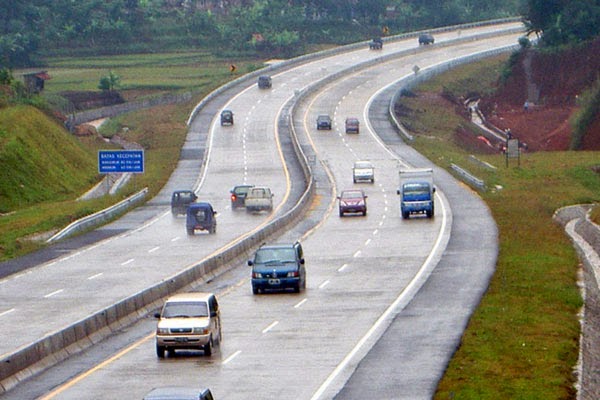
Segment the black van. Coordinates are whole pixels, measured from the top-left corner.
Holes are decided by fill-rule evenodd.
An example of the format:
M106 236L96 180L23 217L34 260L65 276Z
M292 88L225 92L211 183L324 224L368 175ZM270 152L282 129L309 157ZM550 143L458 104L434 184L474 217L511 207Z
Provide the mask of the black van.
M171 204L171 211L174 216L181 215L185 215L188 206L197 200L197 196L193 191L189 190L179 190L172 193Z

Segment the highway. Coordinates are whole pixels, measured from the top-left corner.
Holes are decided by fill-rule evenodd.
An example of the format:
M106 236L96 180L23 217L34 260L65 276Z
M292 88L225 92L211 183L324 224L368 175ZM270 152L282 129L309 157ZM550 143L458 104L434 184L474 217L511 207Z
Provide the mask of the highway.
M448 202L443 186L438 192L435 218L400 219L396 190L398 165L426 163L401 142L387 143L369 125L369 107L381 89L410 74L414 65L425 67L451 58L517 42L518 34L428 49L358 70L318 89L302 102L293 120L301 142L314 150L318 192L306 218L312 222L308 231L302 223L282 234L278 241L301 240L304 246L308 275L307 291L296 294L251 295L248 269L242 259L221 267L220 273L196 288L219 293L225 338L218 352L209 358L191 352L163 360L156 359L152 337L155 321L147 318L123 331L119 348L96 345L104 350L79 367L69 367L68 378L55 371L28 388L26 383L6 394L5 398L22 398L24 392L59 399L141 397L154 386L172 384L209 386L218 399L240 399L259 394L261 398L291 397L301 399L331 398L340 390L357 366L438 265L454 231L453 202ZM279 146L277 124L282 106L298 92L323 76L382 55L366 48L300 65L273 75L273 89L260 91L255 84L245 87L221 105L235 111L236 125L221 127L215 114L206 137L207 146L200 175L176 174L161 196L165 197L173 187L189 187L191 179L198 183L200 199L210 201L219 213L217 235L186 236L182 219L173 219L159 199L137 214L140 226L46 264L0 281L2 353L7 353L125 297L162 281L246 235L251 235L288 207L286 200L298 190L297 173L289 169L285 161L289 154ZM275 194L276 210L271 214L249 214L229 208L228 189L238 183L269 185ZM360 186L368 192L368 216L338 218L334 197L342 188ZM356 159L370 159L376 166L376 183L352 185L351 164ZM357 116L361 121L361 134L349 136L342 131L345 116ZM333 131L316 131L316 114L329 113L334 119ZM416 47L415 38L384 45L384 52L392 53ZM190 127L190 141L197 145L204 129L198 118ZM436 44L458 37L457 31L436 35ZM440 172L440 184L452 181ZM90 371L75 380L69 379L86 370ZM462 29L460 34L463 38L472 32ZM490 218L483 211L478 218Z

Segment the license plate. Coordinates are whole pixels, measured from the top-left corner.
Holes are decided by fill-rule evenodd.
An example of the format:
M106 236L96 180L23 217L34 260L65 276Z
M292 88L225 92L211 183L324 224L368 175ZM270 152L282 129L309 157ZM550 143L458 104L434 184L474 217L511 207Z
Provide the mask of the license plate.
M175 341L178 342L187 342L188 340L187 338L183 337L182 337L175 338Z
M278 279L269 279L268 283L272 285L278 285L280 284L280 280Z

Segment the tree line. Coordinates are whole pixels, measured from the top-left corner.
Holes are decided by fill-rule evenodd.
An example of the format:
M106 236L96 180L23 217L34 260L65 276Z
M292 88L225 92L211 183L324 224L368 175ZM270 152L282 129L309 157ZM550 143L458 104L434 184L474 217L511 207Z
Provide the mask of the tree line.
M307 50L307 46L318 44L343 44L385 34L393 34L434 27L511 16L524 15L532 32L543 33L550 43L561 43L588 38L595 35L600 17L600 0L505 0L501 2L488 0L228 0L0 0L0 67L11 68L39 64L45 55L74 55L123 53L202 48L222 55L241 54L280 56L286 57L300 54Z
M205 48L219 52L235 52L289 56L300 54L310 44L328 43L341 44L381 35L383 27L391 34L425 28L493 18L518 15L522 10L524 0L506 0L499 5L493 0L450 0L442 2L435 0L308 0L99 0L0 0L0 66L11 68L36 64L44 55L57 54L113 53L174 50L186 48Z

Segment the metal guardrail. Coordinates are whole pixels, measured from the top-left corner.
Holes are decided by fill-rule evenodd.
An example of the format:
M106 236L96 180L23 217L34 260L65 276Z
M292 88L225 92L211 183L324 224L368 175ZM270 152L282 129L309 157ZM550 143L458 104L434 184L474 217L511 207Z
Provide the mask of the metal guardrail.
M143 201L148 192L148 188L145 188L137 193L108 208L75 221L59 232L51 237L46 242L49 244L53 243L70 236L98 226L108 221L125 212L126 210L135 206Z

